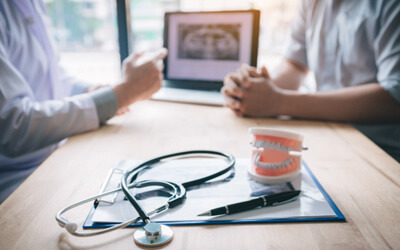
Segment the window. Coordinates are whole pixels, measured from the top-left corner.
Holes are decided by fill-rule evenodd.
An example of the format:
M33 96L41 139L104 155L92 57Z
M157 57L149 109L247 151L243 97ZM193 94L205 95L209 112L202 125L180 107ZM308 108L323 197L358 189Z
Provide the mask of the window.
M298 0L283 0L279 1L269 0L129 0L45 0L48 11L55 28L55 34L58 41L61 53L61 63L69 72L89 82L106 84L116 82L120 77L120 52L122 58L128 54L127 50L136 53L160 48L163 43L163 21L164 13L168 11L199 11L247 9L252 8L261 10L260 33L258 65L266 65L272 67L277 64L283 51L289 28L290 23L296 12ZM124 31L124 27L117 27L121 20L121 10L127 16L122 18L122 22L131 21L127 24L128 32ZM124 32L128 34L120 36Z
M108 84L113 83L120 78L120 61L118 43L118 31L116 19L116 7L114 1L106 0L48 0L45 1L49 15L54 27L54 34L58 43L61 56L61 65L72 75L93 84Z

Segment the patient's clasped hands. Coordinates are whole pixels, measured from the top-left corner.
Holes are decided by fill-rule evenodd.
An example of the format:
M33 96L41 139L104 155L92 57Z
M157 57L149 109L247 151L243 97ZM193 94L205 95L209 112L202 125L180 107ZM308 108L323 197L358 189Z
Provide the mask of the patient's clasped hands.
M264 66L259 69L244 64L235 72L229 73L224 79L224 85L220 92L225 96L225 105L234 111L236 115L241 116L266 117L276 116L281 114L280 111L281 107L284 103L282 100L283 94L283 90L276 86L271 79L267 70Z

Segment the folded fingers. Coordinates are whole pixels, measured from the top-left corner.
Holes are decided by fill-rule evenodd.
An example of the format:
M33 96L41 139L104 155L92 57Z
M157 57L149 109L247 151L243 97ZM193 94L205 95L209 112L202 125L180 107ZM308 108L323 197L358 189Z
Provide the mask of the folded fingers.
M240 99L244 97L244 91L242 87L241 86L241 78L239 74L237 73L230 73L225 77L224 81L224 85L221 90L221 93L226 96L233 98Z

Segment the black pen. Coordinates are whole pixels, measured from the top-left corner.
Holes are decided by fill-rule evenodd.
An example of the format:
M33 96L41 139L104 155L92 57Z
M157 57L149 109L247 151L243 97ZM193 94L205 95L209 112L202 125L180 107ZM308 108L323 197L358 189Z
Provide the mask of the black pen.
M250 210L259 207L273 206L282 203L286 202L298 196L301 191L297 190L295 191L288 191L277 193L275 193L249 200L220 207L207 211L198 215L199 216L207 216L224 215L236 213Z

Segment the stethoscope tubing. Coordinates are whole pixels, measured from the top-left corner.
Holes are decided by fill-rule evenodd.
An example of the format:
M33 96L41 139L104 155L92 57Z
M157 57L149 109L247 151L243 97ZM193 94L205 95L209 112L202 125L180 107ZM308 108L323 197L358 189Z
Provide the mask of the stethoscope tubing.
M207 181L215 178L227 172L234 166L235 162L234 157L219 151L203 150L192 150L190 151L184 151L160 156L144 162L136 167L130 171L125 172L121 180L121 186L122 190L129 201L135 208L142 220L147 223L150 221L150 217L146 213L141 207L129 190L128 185L128 179L130 175L132 175L130 183L134 182L140 172L141 171L151 165L162 161L170 158L177 157L185 155L205 154L206 155L218 155L226 158L231 161L226 168L211 175L201 178L187 182L183 183L182 186L186 188L201 184ZM171 184L176 185L175 182Z
M231 155L219 151L205 150L193 150L191 151L186 151L159 156L145 162L124 173L124 175L121 179L121 187L93 196L68 206L59 211L56 215L56 219L60 226L66 228L69 233L75 236L82 237L93 236L102 234L126 227L141 220L147 224L150 220L150 216L164 211L181 203L185 197L187 188L199 185L220 176L233 168L235 164L235 158ZM66 218L62 217L62 214L69 210L102 197L108 195L121 191L122 190L127 198L134 207L140 216L111 227L93 232L82 233L77 231L77 224L69 222ZM186 155L196 155L194 154L217 155L225 157L229 162L225 168L215 173L205 177L180 184L166 181L153 181L149 180L143 181L135 181L140 172L151 165L171 158ZM140 185L144 186L157 185L169 188L174 191L167 203L153 210L147 214L144 211L137 202L133 195L130 193L129 189L135 187L140 187ZM131 176L130 184L127 184L127 180Z
M66 227L70 222L66 218L62 217L62 214L74 208L84 204L95 200L108 195L121 191L121 188L118 188L90 197L86 199L70 205L66 207L59 211L56 215L56 219L61 227ZM94 236L102 234L127 227L128 226L141 220L141 217L135 217L135 218L111 227L104 229L91 232L84 233L76 231L67 230L69 233L75 236L81 237ZM169 205L167 203L155 209L148 213L150 216L168 209ZM130 184L129 187L130 188L134 187L139 183L135 182Z

